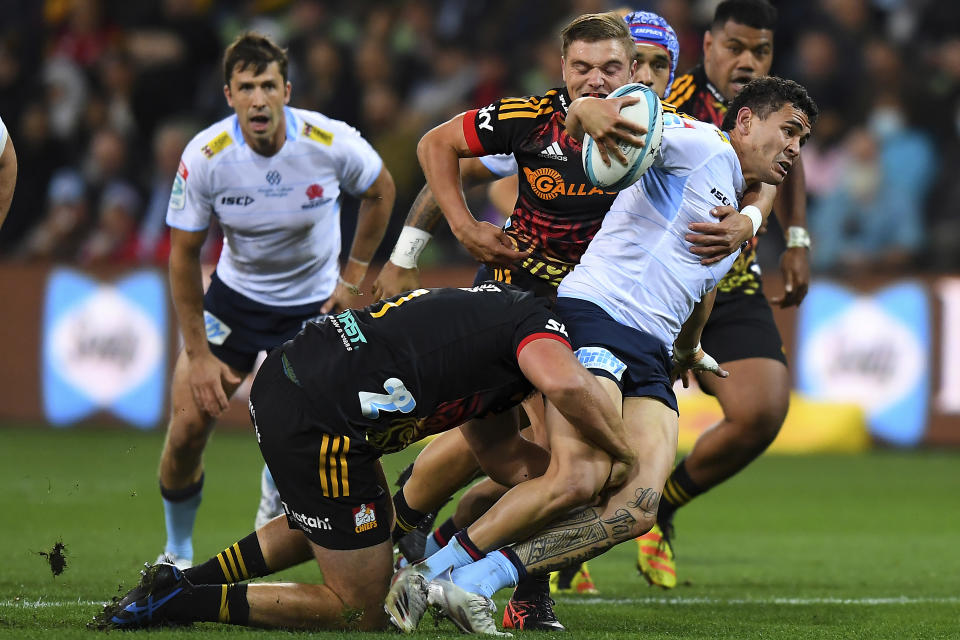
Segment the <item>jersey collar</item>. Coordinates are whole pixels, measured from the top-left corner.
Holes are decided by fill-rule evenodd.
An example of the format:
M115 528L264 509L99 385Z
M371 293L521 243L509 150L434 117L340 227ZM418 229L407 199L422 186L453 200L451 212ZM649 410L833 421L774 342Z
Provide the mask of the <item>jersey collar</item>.
M284 112L286 127L286 139L289 141L294 141L298 138L299 124L299 120L295 115L292 109L288 106L284 106ZM239 118L234 113L233 120L233 136L239 146L246 146L246 142L239 124Z

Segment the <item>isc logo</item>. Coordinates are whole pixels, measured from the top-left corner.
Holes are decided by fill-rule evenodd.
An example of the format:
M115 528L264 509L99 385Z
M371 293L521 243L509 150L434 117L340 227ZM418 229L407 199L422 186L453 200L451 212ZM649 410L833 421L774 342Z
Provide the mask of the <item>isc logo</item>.
M220 201L222 205L227 205L246 206L254 202L254 198L248 195L238 195L236 196L223 196Z

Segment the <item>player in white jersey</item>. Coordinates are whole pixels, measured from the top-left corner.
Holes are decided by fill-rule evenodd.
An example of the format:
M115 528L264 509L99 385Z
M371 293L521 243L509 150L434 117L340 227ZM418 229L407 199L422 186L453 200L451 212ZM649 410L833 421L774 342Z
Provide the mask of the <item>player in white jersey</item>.
M354 305L368 265L384 233L393 206L395 191L392 177L373 148L350 126L317 113L287 107L291 93L285 52L265 36L247 32L227 48L224 59L225 97L236 113L200 133L186 146L172 192L166 220L171 229L170 283L184 346L176 364L171 385L171 416L158 473L165 511L167 540L162 559L187 567L192 561L192 532L203 484L202 453L216 417L227 409L229 398L253 368L258 352L276 347L296 335L307 321ZM224 231L224 247L206 295L202 288L199 256L212 215ZM362 198L348 264L340 271L340 195L345 192ZM273 487L266 471L263 478L265 492Z
M18 168L17 159L13 143L9 136L8 131L4 123L0 119L0 227L5 220L11 205L16 181Z
M710 311L710 292L736 258L733 254L713 265L702 265L684 238L690 221L707 221L715 204L738 203L747 189L781 182L794 162L817 114L817 108L800 84L770 76L748 84L732 104L722 132L717 127L667 112L661 150L653 166L640 181L619 194L579 263L561 282L556 307L582 364L595 375L622 410L630 444L637 457L621 486L609 479L619 475L618 465L600 447L582 438L548 405L547 412L551 433L551 463L545 474L511 488L490 510L431 557L404 570L395 581L388 603L454 566L451 577L436 581L428 596L468 630L493 629L484 598L528 575L572 566L649 530L655 523L658 501L676 454L678 423L677 403L672 387L673 377L682 369L702 369L724 374L699 346L700 333ZM584 497L581 504L600 504L551 522L559 513L555 507L571 494ZM527 525L528 540L499 550L516 528L516 519ZM567 130L577 138L578 122L568 116Z

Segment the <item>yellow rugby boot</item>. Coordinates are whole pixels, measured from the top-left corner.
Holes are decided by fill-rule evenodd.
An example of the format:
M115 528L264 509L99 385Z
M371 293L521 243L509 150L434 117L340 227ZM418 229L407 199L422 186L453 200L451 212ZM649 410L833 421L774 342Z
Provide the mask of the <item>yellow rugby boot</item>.
M638 544L637 569L647 581L651 585L667 589L673 589L677 583L675 557L669 537L665 535L658 523L649 532L635 539Z
M550 573L550 592L553 593L587 595L592 595L600 593L599 592L590 575L587 562L583 562L579 567L574 567Z

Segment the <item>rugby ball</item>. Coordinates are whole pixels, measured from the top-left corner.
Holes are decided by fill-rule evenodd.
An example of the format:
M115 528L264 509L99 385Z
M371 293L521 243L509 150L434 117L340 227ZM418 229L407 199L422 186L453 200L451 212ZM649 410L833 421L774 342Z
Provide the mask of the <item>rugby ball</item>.
M596 143L589 135L585 135L582 148L582 163L588 179L595 186L611 191L619 191L636 182L653 163L661 145L663 129L663 115L660 99L652 89L640 83L629 83L608 94L607 99L631 95L636 95L644 99L636 103L622 108L620 114L632 121L644 125L647 129L644 146L638 147L621 142L619 147L628 160L624 165L618 159L611 156L609 166L604 163Z

